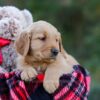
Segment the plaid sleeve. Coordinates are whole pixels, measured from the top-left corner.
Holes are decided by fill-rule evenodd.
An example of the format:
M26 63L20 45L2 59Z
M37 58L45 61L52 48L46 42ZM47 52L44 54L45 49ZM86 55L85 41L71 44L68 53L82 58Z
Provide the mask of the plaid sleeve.
M44 89L43 87L42 80L41 82L38 80L34 80L30 82L26 83L20 79L20 73L22 72L16 71L17 72L12 72L0 73L0 100L87 100L88 95L89 91L90 81L90 77L88 73L85 69L80 66L74 66L74 71L72 73L68 74L64 74L60 79L60 85L58 89L52 95L47 93ZM43 79L43 75L42 77L37 78L41 80Z
M7 73L9 72L4 73L0 73L0 100L32 100L30 98L30 94L38 87L38 83L33 81L26 83L20 79L20 72L19 71L17 72L11 72Z
M87 100L89 91L90 89L90 77L88 71L84 69L84 68L79 65L73 67L74 69L74 71L72 73L68 74L64 74L60 79L60 85L58 89L57 89L53 95L54 96L54 100Z

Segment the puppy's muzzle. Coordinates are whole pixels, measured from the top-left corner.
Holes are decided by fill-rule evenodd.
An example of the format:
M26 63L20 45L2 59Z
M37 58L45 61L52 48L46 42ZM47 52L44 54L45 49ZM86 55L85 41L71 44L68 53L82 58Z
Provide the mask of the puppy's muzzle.
M52 57L56 57L58 54L59 52L60 51L55 48L52 48L51 51Z

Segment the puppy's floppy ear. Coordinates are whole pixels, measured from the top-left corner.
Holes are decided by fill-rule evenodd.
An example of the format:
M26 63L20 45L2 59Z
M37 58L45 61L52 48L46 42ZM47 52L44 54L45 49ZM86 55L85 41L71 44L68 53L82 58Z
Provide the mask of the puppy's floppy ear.
M61 36L60 39L59 45L60 51L63 55L66 60L67 58L67 52L65 51L63 46Z
M26 56L29 50L30 40L30 34L27 32L25 31L21 33L17 38L15 42L15 47L18 53L22 55L22 56Z
M62 40L60 36L59 44L59 48L60 52L62 52L62 48L63 48L62 44Z

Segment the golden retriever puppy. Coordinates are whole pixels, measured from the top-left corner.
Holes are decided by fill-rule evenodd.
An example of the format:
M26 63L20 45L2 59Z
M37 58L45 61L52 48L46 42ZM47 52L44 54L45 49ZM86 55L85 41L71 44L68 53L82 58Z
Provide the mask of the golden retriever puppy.
M61 41L61 36L57 29L55 27L48 23L44 21L37 21L32 24L20 34L17 38L15 43L16 49L18 53L17 65L17 69L18 69L22 70L21 77L21 79L27 81L31 79L36 77L37 74L42 72L45 73L44 82L43 80L43 85L46 91L47 91L50 93L54 92L58 87L59 85L59 80L60 76L64 74L64 73L68 73L72 71L72 61L70 64L70 60L67 64L68 59L67 55L69 56L64 50ZM77 63L77 60L76 62L72 56L74 64L75 63Z

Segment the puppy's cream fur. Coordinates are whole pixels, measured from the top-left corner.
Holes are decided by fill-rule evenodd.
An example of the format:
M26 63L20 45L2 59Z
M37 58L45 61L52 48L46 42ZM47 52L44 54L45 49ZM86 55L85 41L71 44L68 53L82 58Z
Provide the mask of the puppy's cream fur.
M42 66L40 70L41 72L45 72L45 75L43 85L46 91L47 91L50 93L54 92L58 87L59 85L59 80L60 76L64 74L65 73L69 73L73 70L72 67L74 64L78 64L76 60L74 58L67 54L63 48L61 41L61 37L60 34L56 28L50 24L44 21L37 21L39 22L35 22L32 24L18 36L15 43L16 49L19 54L17 62L17 68L21 70L22 70L22 72L21 76L22 80L26 80L27 81L33 78L35 78L38 73L38 66ZM59 52L59 53L56 57L52 57L51 54L51 50L52 48L56 48Z

